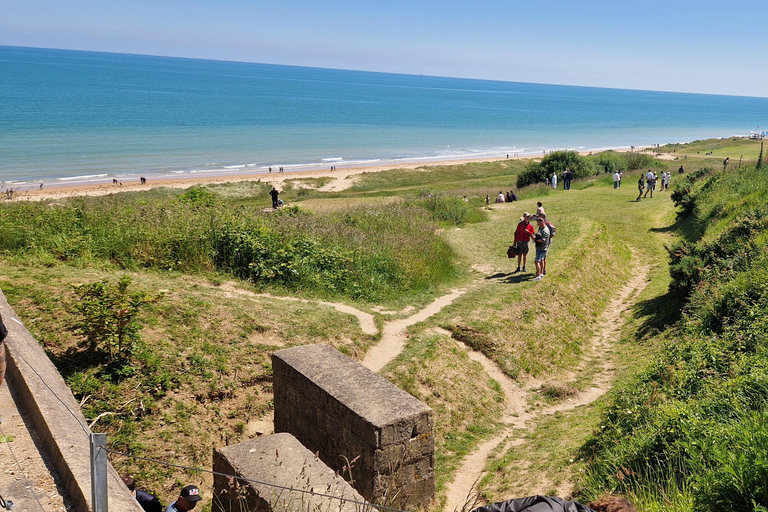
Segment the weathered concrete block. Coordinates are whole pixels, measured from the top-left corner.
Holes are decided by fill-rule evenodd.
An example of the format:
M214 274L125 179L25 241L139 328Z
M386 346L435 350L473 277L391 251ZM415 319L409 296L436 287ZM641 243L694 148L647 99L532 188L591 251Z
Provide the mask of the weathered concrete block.
M214 475L214 496L212 504L213 512L247 511L252 512L306 512L311 511L334 512L363 512L369 509L362 496L290 434L282 433L264 437L219 449L214 451L213 471L237 476L241 479ZM337 497L320 496L315 493Z
M272 355L274 378L275 432L290 432L312 452L319 452L321 459L333 469L344 472L347 462L357 458L352 470L352 485L369 501L381 504L390 503L394 493L399 497L397 504L419 505L427 502L433 497L435 488L434 461L433 412L429 407L362 365L327 345L308 345L279 351Z

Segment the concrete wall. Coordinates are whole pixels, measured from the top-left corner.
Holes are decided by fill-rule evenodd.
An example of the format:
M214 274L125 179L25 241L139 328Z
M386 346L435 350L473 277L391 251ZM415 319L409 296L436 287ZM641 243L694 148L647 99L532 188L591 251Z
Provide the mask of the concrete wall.
M355 460L351 474L353 487L371 503L410 506L426 504L435 494L433 412L429 407L357 362L326 345L309 345L278 351L272 356L274 380L275 431L291 433L312 452L319 452L320 458L334 470L345 471L348 461Z
M213 467L214 472L240 477L248 481L220 475L214 475L214 495L212 503L212 512L274 512L363 512L372 509L353 488L291 435L285 433L268 436L214 450ZM320 496L314 493L333 496L341 499ZM281 489L275 486L287 488L292 490Z
M6 377L12 382L21 402L16 404L31 420L71 499L78 511L91 511L91 505L89 428L72 393L48 357L7 303L4 294L0 290L0 311L9 334L5 341L7 370ZM108 476L109 512L143 512L114 469L108 465Z

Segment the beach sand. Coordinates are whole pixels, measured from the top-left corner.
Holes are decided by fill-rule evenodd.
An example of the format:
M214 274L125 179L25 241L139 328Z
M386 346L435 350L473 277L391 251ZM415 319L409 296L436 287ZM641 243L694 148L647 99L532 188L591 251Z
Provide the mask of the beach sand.
M108 184L66 185L37 189L23 190L15 193L13 200L31 200L60 199L81 196L95 196L134 191L143 191L158 187L165 187L185 189L197 185L204 185L250 181L259 181L270 184L279 189L286 180L308 178L329 177L338 178L318 190L330 192L343 190L352 186L357 175L368 172L378 172L396 169L413 169L422 168L426 170L437 166L454 165L505 160L505 158L492 159L484 158L477 160L460 160L424 163L407 163L403 164L350 168L320 170L245 174L217 176L186 177L175 179L148 179L147 183L142 185L139 180L123 181L122 185ZM510 157L510 159L521 158L531 158L530 157Z

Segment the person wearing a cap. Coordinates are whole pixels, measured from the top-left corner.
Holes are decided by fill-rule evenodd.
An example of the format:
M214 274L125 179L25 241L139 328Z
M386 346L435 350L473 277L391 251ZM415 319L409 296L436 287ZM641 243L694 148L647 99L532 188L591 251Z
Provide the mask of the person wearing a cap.
M181 490L179 497L176 501L173 502L167 507L165 512L186 512L191 511L202 498L198 487L192 485L188 485Z
M526 272L527 255L529 251L529 241L535 232L534 228L530 223L531 213L525 212L518 225L515 231L514 242L518 252L518 265L514 273L521 272L521 260L522 262L522 271Z
M550 237L550 231L546 224L545 220L543 216L538 216L537 221L539 229L535 239L536 257L535 255L536 277L532 280L537 281L543 280L544 272L544 261L546 258Z

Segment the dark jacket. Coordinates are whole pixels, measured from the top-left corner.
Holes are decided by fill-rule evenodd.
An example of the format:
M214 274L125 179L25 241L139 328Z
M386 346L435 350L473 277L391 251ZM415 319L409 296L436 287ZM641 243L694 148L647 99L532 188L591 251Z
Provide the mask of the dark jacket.
M163 508L158 498L148 492L136 489L136 499L143 509L147 512L163 512Z
M538 495L529 497L509 500L484 506L477 509L473 512L596 512L589 508L584 505L574 501L566 501L556 497L544 496Z

